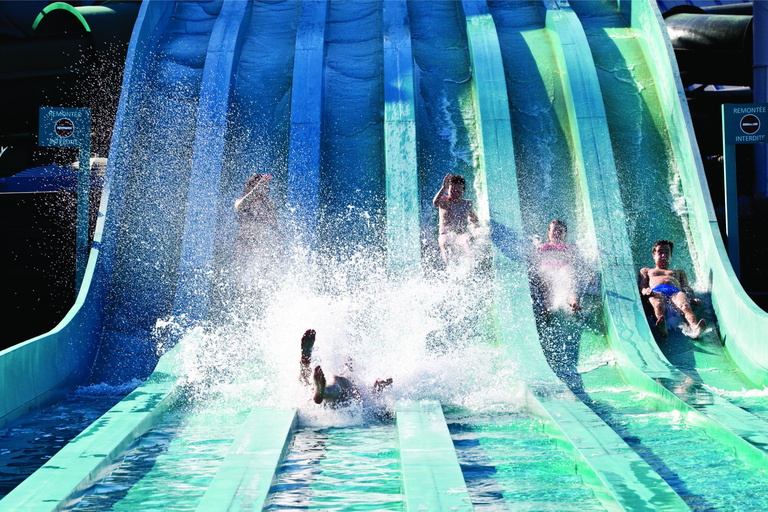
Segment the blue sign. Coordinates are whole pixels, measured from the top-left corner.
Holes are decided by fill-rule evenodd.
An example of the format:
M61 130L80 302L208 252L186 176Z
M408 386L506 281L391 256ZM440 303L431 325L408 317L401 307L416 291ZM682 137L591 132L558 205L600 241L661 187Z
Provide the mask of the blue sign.
M751 144L768 142L768 104L764 103L760 104L726 104L722 105L724 137L724 144Z
M40 107L39 114L38 145L46 147L79 147L79 154L77 227L76 250L76 289L79 289L84 277L88 256L89 221L90 163L91 123L90 108Z
M91 125L91 114L89 108L40 107L39 114L38 145L52 147L79 147L85 144L90 145Z

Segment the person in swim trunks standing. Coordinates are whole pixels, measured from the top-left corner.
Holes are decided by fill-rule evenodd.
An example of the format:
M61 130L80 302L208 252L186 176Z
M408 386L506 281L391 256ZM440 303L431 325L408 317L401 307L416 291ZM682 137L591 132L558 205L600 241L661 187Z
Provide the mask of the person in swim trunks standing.
M463 198L465 187L465 180L462 176L449 174L444 177L441 188L433 199L433 205L439 209L439 234L438 241L443 261L448 265L449 261L449 255L457 247L468 257L472 255L472 250L470 244L473 235L466 229L469 221L476 230L478 226L478 218L475 212L471 201Z
M642 268L639 275L639 287L642 295L647 297L654 311L656 318L656 324L662 336L667 337L666 314L666 306L668 301L682 313L695 338L707 327L704 319L698 320L692 309L691 304L698 305L702 302L697 299L689 285L686 273L680 269L669 269L674 243L668 240L659 240L653 245L652 254L656 264L655 268Z

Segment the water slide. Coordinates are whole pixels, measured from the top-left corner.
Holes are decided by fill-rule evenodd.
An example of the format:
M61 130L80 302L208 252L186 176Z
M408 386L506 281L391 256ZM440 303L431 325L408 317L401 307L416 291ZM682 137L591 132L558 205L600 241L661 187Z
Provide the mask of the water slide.
M712 210L672 53L654 2L487 2L358 2L354 6L307 0L300 2L143 2L131 44L94 246L76 306L56 330L2 353L3 422L12 427L77 386L136 382L137 387L2 499L3 509L46 510L82 505L131 510L150 498L199 510L307 506L333 508L374 500L384 508L458 508L540 500L551 508L638 509L728 508L739 492L724 484L734 479L760 497L768 438L764 416L764 351L757 340L766 316L748 299L730 270ZM327 330L354 346L366 372L392 371L412 392L394 391L394 422L358 421L330 411L319 416L294 396L295 358L284 347L306 323ZM217 281L236 228L230 205L252 171L270 170L291 256L276 297L232 314L231 299ZM435 273L434 211L430 199L447 169L471 178L468 192L490 234L490 256L477 279L460 279L441 297L445 275ZM659 237L677 240L674 262L689 273L714 327L695 343L674 328L668 340L654 338L637 292L636 271L649 264L651 242ZM595 275L584 298L582 315L536 315L528 278L527 249L555 216L564 220ZM453 389L448 370L486 394L512 390L487 400ZM246 326L220 328L211 319L235 318ZM692 459L720 469L703 475ZM567 483L554 469L569 466ZM490 414L486 400L504 405ZM261 318L243 323L243 311ZM381 356L395 343L399 354Z

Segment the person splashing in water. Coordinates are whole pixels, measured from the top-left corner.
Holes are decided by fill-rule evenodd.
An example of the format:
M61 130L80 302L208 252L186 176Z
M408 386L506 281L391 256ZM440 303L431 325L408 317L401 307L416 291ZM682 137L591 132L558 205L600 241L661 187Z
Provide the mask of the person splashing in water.
M311 371L311 358L316 336L316 330L310 329L303 334L301 341L300 380L305 384L310 386L310 376L314 386L313 401L318 404L325 402L334 406L347 405L354 401L361 401L361 392L352 379L338 375L331 375L327 377L319 365ZM386 388L392 384L392 378L386 379L376 379L371 390L372 395L377 396Z
M444 177L441 188L433 199L433 205L439 209L439 234L438 241L443 261L447 266L452 259L452 255L458 248L467 257L472 257L472 249L471 244L473 237L467 228L469 221L475 230L479 227L478 218L475 212L471 201L463 198L465 187L465 180L462 176L449 174Z
M667 301L682 313L692 332L692 338L697 338L706 327L705 319L698 320L690 305L701 305L701 300L696 298L693 291L689 285L686 273L682 270L669 268L673 251L674 243L668 240L660 240L654 243L652 250L652 255L656 264L655 268L641 268L639 276L639 287L642 295L648 298L656 317L656 326L663 337L667 337L666 313Z
M577 275L576 268L579 260L576 248L566 243L567 227L562 220L553 220L549 225L547 234L548 242L538 245L536 255L537 265L534 271L535 282L542 296L544 307L547 312L557 309L560 304L567 303L567 307L573 312L581 310L581 307L577 290Z

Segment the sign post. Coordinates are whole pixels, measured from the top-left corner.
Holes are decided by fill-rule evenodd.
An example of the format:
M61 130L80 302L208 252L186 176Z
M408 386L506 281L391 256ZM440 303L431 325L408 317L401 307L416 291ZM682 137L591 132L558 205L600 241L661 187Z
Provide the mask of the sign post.
M726 230L729 257L736 276L740 276L738 218L738 197L737 190L735 144L746 144L765 143L768 136L768 103L761 104L723 104L721 108L722 114L724 158L725 204Z
M76 291L80 288L85 272L88 254L89 215L90 175L91 112L89 108L72 108L40 107L39 118L38 145L53 147L79 147L79 162L77 196L78 201L77 214L76 259Z

